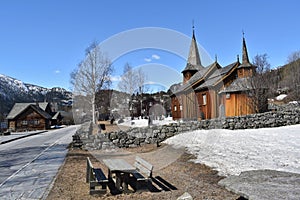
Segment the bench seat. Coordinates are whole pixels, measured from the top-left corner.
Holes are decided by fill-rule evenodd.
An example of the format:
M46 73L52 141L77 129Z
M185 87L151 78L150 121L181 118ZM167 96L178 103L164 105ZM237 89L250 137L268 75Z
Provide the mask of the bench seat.
M146 179L146 177L145 177L140 173L137 171L133 172L132 174L137 181L145 181Z
M100 168L94 168L88 156L87 159L87 169L86 182L90 184L90 195L101 193L100 194L106 193L107 189L107 185L109 182L109 181L103 172ZM100 186L100 189L97 188Z
M153 165L152 165L146 161L141 158L137 156L135 160L135 164L134 164L136 168L136 172L135 170L132 174L135 179L135 191L143 189L143 186L148 185L146 184L151 183L152 173L153 169Z
M101 182L108 182L108 180L104 173L103 172L100 168L94 168L94 172L96 179L96 181Z

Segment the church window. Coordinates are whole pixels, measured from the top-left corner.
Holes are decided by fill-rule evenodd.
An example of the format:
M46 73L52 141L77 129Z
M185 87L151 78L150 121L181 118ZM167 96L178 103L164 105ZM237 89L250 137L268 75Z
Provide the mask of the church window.
M203 105L206 105L207 103L207 98L206 94L204 94L202 95L203 99Z
M230 99L230 95L231 97L230 93L226 93L226 99Z

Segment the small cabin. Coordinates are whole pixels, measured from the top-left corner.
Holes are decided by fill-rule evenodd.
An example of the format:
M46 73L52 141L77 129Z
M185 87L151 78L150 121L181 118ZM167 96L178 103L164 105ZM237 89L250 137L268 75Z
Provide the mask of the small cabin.
M44 130L49 129L51 125L52 115L51 109L49 103L44 102L42 103L15 103L15 104L6 118L8 122L8 129L11 131L16 132L29 131Z

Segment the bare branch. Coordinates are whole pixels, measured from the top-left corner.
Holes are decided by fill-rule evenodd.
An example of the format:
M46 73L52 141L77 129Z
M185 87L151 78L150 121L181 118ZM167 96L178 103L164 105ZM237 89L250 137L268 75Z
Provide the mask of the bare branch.
M91 110L87 110L86 112L90 112L92 116L93 123L95 123L95 115L96 109L95 100L97 91L98 91L110 85L110 77L113 71L113 68L109 59L101 50L97 43L93 42L86 50L86 57L79 63L78 68L71 73L71 82L73 86L73 90L75 95L80 96L80 99L85 99L85 101L80 103L79 108L80 106L85 107L86 102L90 106Z
M298 51L296 51L290 54L287 59L287 64L295 61L299 59L300 59L300 50Z

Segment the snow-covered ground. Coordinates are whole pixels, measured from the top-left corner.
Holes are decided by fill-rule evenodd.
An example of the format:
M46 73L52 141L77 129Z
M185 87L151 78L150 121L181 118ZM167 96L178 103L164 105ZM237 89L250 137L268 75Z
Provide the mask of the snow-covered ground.
M165 143L179 147L185 147L191 153L197 156L196 163L203 163L219 171L219 175L238 175L242 172L245 171L261 169L270 169L298 173L300 174L300 125L293 126L273 128L258 129L236 130L215 129L211 130L201 130L183 133L175 136L166 140ZM148 119L137 119L133 120L127 119L121 125L132 127L143 127L148 126ZM162 125L176 122L170 117L161 120L154 120L153 125Z
M119 124L120 125L122 125L132 127L147 127L148 125L148 119L139 119L131 120L130 118L126 118L124 122ZM161 120L153 120L153 125L163 125L171 123L178 123L171 118L173 117L168 117Z
M282 101L288 96L286 94L282 94L276 97L277 102L278 101Z
M245 171L261 169L270 169L298 173L300 174L300 125L295 125L286 127L244 130L226 130L222 129L206 130L201 130L183 133L175 136L166 140L165 143L180 147L186 147L186 149L197 157L194 161L197 163L203 163L217 170L220 175L238 175L242 172Z

